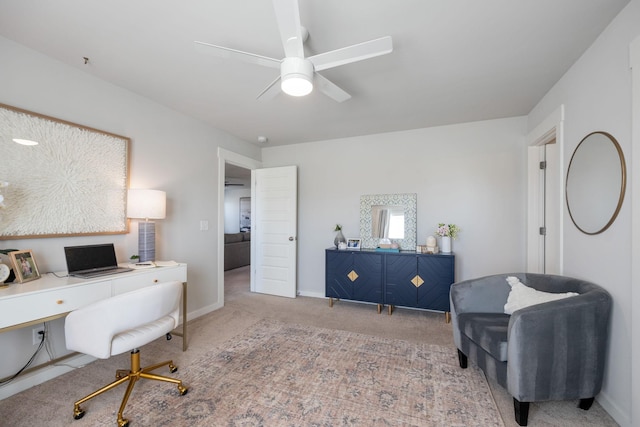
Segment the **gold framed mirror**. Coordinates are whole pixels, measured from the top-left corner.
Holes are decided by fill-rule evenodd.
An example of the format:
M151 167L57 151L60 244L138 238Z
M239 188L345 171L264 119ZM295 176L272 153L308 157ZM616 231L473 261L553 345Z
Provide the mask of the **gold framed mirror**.
M624 155L620 146L616 139L607 132L597 131L589 134L583 138L574 151L568 167L565 188L566 201L569 214L574 225L582 232L589 235L593 235L601 233L608 229L615 220L621 208L626 188L626 167Z

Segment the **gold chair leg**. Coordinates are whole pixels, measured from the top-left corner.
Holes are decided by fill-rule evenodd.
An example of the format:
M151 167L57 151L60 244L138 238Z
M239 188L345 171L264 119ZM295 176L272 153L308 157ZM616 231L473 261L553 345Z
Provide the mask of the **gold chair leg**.
M188 387L184 386L181 380L150 373L152 371L163 366L168 366L171 373L177 372L177 368L171 360L160 363L144 368L140 368L140 355L138 350L133 350L130 357L131 363L131 368L129 371L125 370L117 370L115 381L77 401L74 404L74 419L80 419L85 415L85 411L79 405L127 381L128 384L117 415L117 421L118 427L128 427L129 421L122 416L131 393L136 382L141 378L173 383L177 385L180 395L185 395L188 391Z

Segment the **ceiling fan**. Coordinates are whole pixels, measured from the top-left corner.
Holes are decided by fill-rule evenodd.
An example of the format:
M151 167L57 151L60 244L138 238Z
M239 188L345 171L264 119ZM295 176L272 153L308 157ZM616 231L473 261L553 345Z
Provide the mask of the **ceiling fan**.
M277 59L199 41L195 41L196 48L201 51L218 56L231 58L272 68L280 69L280 76L267 86L256 98L261 99L270 99L276 96L281 91L293 96L303 96L308 94L313 90L314 84L323 93L338 102L342 102L352 98L348 93L318 73L320 71L390 53L393 49L391 36L387 36L305 58L303 44L309 34L301 24L297 0L273 0L278 25L285 54L285 58Z

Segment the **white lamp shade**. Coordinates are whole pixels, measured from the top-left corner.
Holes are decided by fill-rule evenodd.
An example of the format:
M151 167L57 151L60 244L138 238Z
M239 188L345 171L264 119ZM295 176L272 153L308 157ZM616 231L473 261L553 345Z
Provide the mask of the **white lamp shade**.
M166 215L166 194L164 191L143 189L128 189L127 214L128 218L163 219Z

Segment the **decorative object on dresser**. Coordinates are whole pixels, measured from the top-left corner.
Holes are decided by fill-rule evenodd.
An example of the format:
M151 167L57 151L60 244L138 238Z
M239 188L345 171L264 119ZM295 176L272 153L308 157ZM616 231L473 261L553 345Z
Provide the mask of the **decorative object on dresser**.
M342 227L340 224L336 224L334 231L337 232L335 237L334 240L334 246L338 248L340 243L346 243L346 240L342 232Z
M126 189L128 180L130 139L28 111L0 104L0 139L4 142L0 162L0 169L3 179L10 177L13 184L2 192L9 202L3 210L2 226L0 230L0 239L108 234L123 234L128 232L128 222L126 218Z
M436 230L436 234L441 237L441 249L443 253L452 253L452 247L451 242L458 237L458 233L460 232L460 228L456 224L451 224L439 223Z
M355 300L377 304L378 314L386 304L390 315L395 306L399 306L441 311L445 313L445 320L449 321L449 289L454 280L455 257L451 254L420 254L412 251L394 253L365 250L355 252L327 249L325 254L326 292L331 308L335 299Z
M347 247L347 249L354 250L360 250L361 248L361 239L357 238L348 238L346 243Z
M469 359L513 396L516 423L526 426L530 402L556 400L579 400L579 408L588 410L601 388L603 380L612 300L608 292L598 285L582 280L563 276L527 273L513 273L488 276L454 283L450 293L454 343L457 347L460 367L466 368ZM526 286L529 301L513 309L513 292ZM542 297L548 302L538 303ZM567 291L579 294L570 296Z
M426 248L424 253L426 253L435 254L439 252L439 247L437 246L437 242L435 237L433 236L428 236L426 240Z
M362 248L373 249L379 247L382 238L398 245L399 249L415 251L416 247L417 201L417 194L411 194L383 194L363 195L360 199L360 237L362 241Z
M132 218L145 219L138 223L138 253L140 262L155 261L155 222L149 219L164 219L166 215L166 194L164 191L144 189L130 189L128 192L127 217Z

